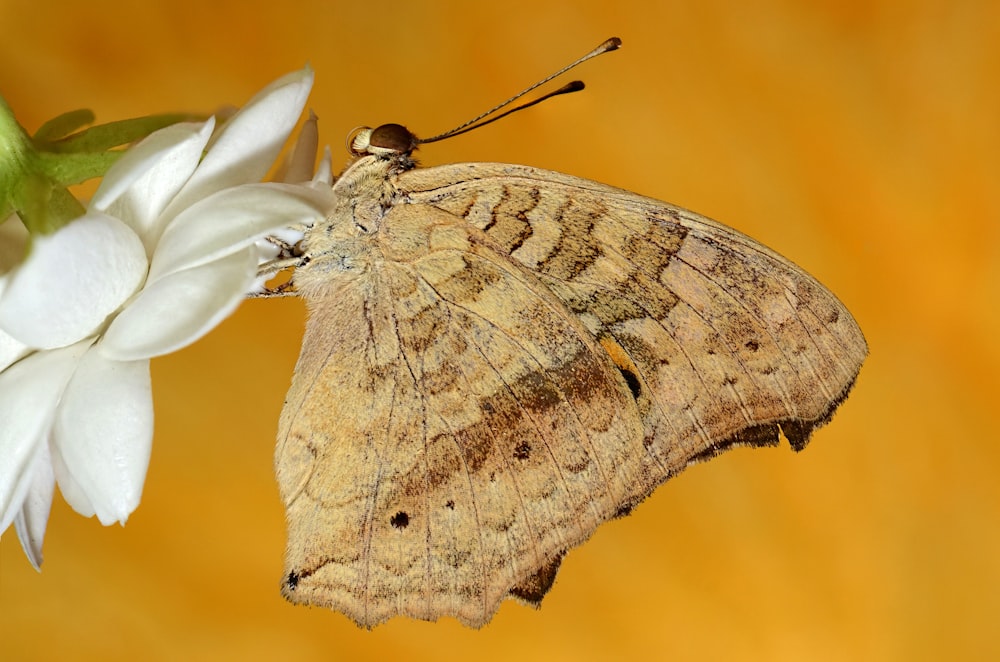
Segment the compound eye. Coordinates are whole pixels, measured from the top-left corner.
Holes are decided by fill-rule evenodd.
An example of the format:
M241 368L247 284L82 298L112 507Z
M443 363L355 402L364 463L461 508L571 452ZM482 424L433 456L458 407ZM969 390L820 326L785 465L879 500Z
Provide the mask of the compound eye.
M417 144L417 138L405 127L398 124L384 124L373 130L370 136L369 141L371 147L388 150L399 153L409 153L413 151Z
M355 130L348 139L350 151L357 156L373 155L386 157L401 154L410 154L416 147L418 143L417 137L405 127L398 124L384 124L374 129L363 127Z

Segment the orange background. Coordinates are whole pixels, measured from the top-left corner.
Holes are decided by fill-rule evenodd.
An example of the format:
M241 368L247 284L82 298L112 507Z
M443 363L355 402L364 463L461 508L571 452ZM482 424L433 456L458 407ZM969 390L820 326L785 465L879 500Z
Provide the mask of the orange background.
M299 301L253 301L196 345L152 363L157 430L142 504L124 528L82 519L57 498L45 543L44 572L32 571L11 531L0 542L0 659L385 659L581 659L591 657L797 660L995 658L1000 655L1000 449L994 417L1000 369L1000 6L993 2L706 1L629 3L502 0L482 3L268 2L0 2L0 90L29 131L60 112L89 105L103 122L168 110L202 110L242 103L269 81L310 61L317 75L310 103L320 117L322 136L343 163L343 138L355 125L397 121L426 136L454 126L614 34L625 46L579 70L589 89L421 152L425 164L475 160L510 161L561 170L681 204L742 229L801 264L842 297L864 328L873 350L851 398L805 452L740 449L675 478L626 519L610 523L567 559L540 612L509 602L485 630L398 620L366 633L333 612L290 606L278 595L284 540L283 514L271 470L274 431L305 319Z

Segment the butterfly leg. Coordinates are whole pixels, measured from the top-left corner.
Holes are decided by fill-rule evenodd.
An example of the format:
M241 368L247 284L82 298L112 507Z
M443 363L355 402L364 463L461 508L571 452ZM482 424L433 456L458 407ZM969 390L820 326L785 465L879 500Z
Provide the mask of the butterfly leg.
M258 266L257 281L260 285L247 294L247 298L269 298L291 296L298 296L291 279L268 288L265 283L284 270L300 266L303 262L303 257L299 255L288 256L285 252L286 246L290 251L296 248L276 238L268 237L267 239L281 248L281 252L276 258L263 263Z
M272 298L294 296L298 296L297 290L295 290L293 281L289 280L281 283L273 287L264 287L247 293L247 298Z

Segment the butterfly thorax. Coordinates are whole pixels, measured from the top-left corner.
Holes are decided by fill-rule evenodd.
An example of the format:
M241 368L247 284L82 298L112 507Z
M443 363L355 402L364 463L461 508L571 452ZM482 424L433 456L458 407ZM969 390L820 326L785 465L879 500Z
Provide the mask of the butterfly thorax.
M365 128L356 133L351 145L351 152L358 157L333 184L334 204L329 216L306 231L302 247L309 260L297 268L295 279L298 288L305 291L329 287L341 278L351 279L369 273L373 265L385 259L379 237L388 212L401 201L401 194L394 182L397 175L416 166L410 155L416 146L416 138L401 125L384 125L373 130Z

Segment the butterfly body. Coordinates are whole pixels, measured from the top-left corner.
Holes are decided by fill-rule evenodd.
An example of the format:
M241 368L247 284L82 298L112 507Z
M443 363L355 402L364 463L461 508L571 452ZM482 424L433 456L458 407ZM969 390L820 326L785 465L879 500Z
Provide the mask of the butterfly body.
M326 221L309 229L303 241L304 259L292 278L310 309L305 338L280 423L276 456L277 477L288 516L289 542L282 593L292 601L334 607L368 628L398 614L428 620L450 615L471 626L483 626L508 596L537 604L551 585L562 555L591 536L600 523L627 512L670 476L733 445L774 445L780 429L797 450L846 396L868 351L861 332L843 304L801 269L734 230L677 207L593 182L523 166L481 163L415 169L404 141L382 151L368 146L334 185L335 205Z

